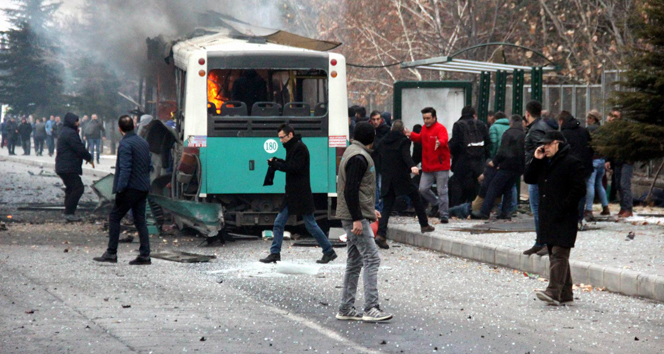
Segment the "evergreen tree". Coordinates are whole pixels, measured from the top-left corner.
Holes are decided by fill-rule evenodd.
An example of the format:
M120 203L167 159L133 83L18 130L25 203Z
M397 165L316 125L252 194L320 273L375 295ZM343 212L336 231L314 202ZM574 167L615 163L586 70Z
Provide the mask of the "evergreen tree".
M11 112L19 114L48 114L62 107L62 94L61 65L58 60L58 47L54 29L50 21L54 13L59 7L60 3L53 3L45 4L45 0L14 0L18 5L18 9L3 9L13 27L6 32L6 49L0 53L0 98L0 102L9 105Z
M622 74L621 89L612 96L610 102L622 111L622 119L606 124L597 131L593 138L595 148L600 154L620 160L634 162L664 157L664 0L646 0L635 22L636 32L638 39L635 46L625 49L633 54L626 60L627 70Z

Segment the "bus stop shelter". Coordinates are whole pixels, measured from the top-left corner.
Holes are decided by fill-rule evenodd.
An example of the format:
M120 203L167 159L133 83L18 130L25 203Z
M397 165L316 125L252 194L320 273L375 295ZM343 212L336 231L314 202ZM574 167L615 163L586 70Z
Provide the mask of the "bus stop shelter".
M459 59L454 58L464 52L481 47L495 45L516 47L530 51L550 62L543 54L528 48L508 43L489 43L467 48L451 55L402 63L401 68L407 69L412 68L426 70L433 70L447 72L456 72L480 75L478 105L478 118L486 122L488 114L491 88L491 77L494 72L496 78L495 89L494 111L505 111L508 74L512 76L512 113L522 115L524 107L523 99L524 93L524 79L526 74L531 75L531 99L542 102L542 94L543 72L556 70L556 66L527 66Z

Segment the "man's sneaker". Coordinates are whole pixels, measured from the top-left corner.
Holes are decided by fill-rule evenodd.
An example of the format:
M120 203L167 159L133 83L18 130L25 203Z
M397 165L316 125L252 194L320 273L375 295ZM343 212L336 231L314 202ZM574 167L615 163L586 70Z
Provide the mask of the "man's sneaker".
M537 298L542 301L546 302L550 305L555 306L559 306L561 302L555 299L550 295L543 291L540 291L536 293Z
M67 222L79 222L83 220L79 217L73 214L65 214L64 217Z
M129 262L130 265L150 265L151 263L151 259L150 257L146 257L138 256L137 258Z
M534 245L534 246L527 250L522 253L525 255L530 255L535 254L545 248L546 247L542 246Z
M427 225L422 227L421 228L421 233L425 233L435 231L435 227L431 225Z
M545 245L543 248L536 253L536 255L541 256L545 256L549 254L548 251L548 249Z
M595 220L592 210L585 210L584 213L584 218L586 222L591 222Z
M352 321L359 321L363 320L363 315L353 307L352 306L349 310L344 313L340 312L337 313L335 317L339 320Z
M429 212L428 216L431 217L436 217L434 216L438 215L438 211L439 209L437 205L434 205Z
M362 320L364 321L371 322L376 322L387 321L393 318L393 314L388 314L382 311L379 306L375 306L368 311L365 311L362 316Z
M332 252L323 255L321 259L316 261L316 263L322 264L326 264L332 261L337 258L337 256L336 252L332 251Z
M602 211L600 215L603 215L610 216L610 211L608 206L604 206Z
M572 297L567 298L561 297L560 304L562 306L573 306L574 304L574 298Z
M260 259L260 262L265 263L276 263L277 261L281 261L280 254L278 253L271 253L271 254L266 257L267 258Z
M381 236L377 236L376 238L375 236L375 242L378 247L382 249L389 249L389 245L387 243L385 238Z
M445 224L449 223L449 220L447 216L440 216L440 223Z
M628 210L621 210L618 215L619 218L626 218L631 217L633 216L633 212Z
M101 257L97 257L93 258L94 261L101 262L117 263L117 255L115 254L110 254L107 252L105 252Z

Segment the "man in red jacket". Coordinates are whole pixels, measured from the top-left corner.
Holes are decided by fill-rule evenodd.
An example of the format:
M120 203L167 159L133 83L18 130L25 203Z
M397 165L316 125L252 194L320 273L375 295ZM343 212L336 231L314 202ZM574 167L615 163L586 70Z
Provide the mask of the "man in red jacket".
M408 134L411 140L422 145L422 168L423 172L420 180L419 191L424 198L431 205L434 212L437 210L441 223L448 223L448 211L449 207L448 192L448 185L450 165L450 150L448 144L448 134L446 128L441 124L437 122L436 110L431 107L426 107L421 112L423 117L424 125L420 133L409 132ZM435 179L438 195L437 197L431 189Z

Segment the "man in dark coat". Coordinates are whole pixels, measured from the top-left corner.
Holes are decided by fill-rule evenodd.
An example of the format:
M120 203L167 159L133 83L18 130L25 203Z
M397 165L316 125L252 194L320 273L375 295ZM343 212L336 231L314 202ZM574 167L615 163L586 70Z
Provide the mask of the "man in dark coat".
M15 118L11 117L4 127L7 132L8 140L8 147L9 155L15 155L15 148L18 143L20 139L18 129L18 125Z
M380 112L378 111L372 111L370 115L370 119L369 121L374 128L376 133L374 146L375 148L372 157L374 159L376 166L377 177L376 192L376 210L382 213L383 209L383 200L381 196L382 175L381 166L379 159L377 150L381 140L390 132L390 127L384 122Z
M384 137L378 147L378 155L381 163L385 166L390 166L382 171L382 176L381 195L384 199L384 209L380 220L375 242L380 247L387 250L389 246L386 242L387 229L389 218L393 208L396 197L404 195L408 196L412 202L417 214L422 233L434 231L436 229L428 223L426 212L418 192L418 188L411 179L410 174L419 174L419 170L410 155L410 148L411 142L405 134L404 126L402 120L395 120L392 125L391 131Z
M593 158L594 152L590 144L591 138L589 131L576 119L567 111L562 111L557 117L558 122L562 133L570 147L570 154L583 162L584 169L584 173L583 177L587 184L588 179L594 170L593 165ZM579 211L578 222L581 229L583 228L583 220L585 200L579 203Z
M479 187L478 178L482 173L486 159L490 156L490 139L487 125L482 122L477 120L475 109L471 106L467 106L462 109L462 114L459 120L453 124L453 128L452 137L449 142L450 151L452 156L452 162L451 169L454 174L450 179L449 184L450 197L449 202L450 207L473 201L477 194Z
M47 136L46 129L46 123L41 119L37 118L36 123L34 129L34 134L35 152L37 156L42 156L44 147L44 142Z
M92 259L99 262L117 263L117 252L120 233L120 220L131 210L140 241L139 256L128 263L132 265L151 265L149 238L145 214L147 198L150 188L150 174L152 167L149 145L146 141L135 133L133 119L128 115L122 115L118 121L118 127L123 137L119 144L112 192L116 195L114 205L109 217L109 241L107 250L102 256Z
M32 130L32 126L25 117L23 117L19 126L18 129L24 154L24 156L30 155L30 151Z
M68 112L65 116L63 127L60 130L59 136L57 140L57 151L55 161L55 171L61 178L66 187L65 194L65 218L69 221L81 221L75 214L78 203L84 191L84 186L81 179L82 171L81 165L83 160L91 164L94 169L95 164L90 153L86 150L78 132L79 118L77 115Z
M268 162L269 166L286 173L285 198L282 208L275 220L273 228L273 242L268 257L259 260L264 263L273 263L281 260L280 253L283 240L284 228L291 214L302 216L307 230L316 240L323 250L323 257L317 263L327 263L337 258L337 256L324 232L320 228L316 222L314 215L315 208L313 196L310 185L310 157L308 149L301 139L301 135L295 135L292 127L283 123L278 129L278 136L286 151L286 159L271 158Z
M573 301L572 284L569 262L570 249L574 246L577 234L578 203L585 196L586 190L584 175L585 170L582 162L571 154L570 146L565 142L565 138L561 132L553 131L546 133L539 146L534 152L532 161L527 164L524 179L527 184L537 184L539 188L539 228L541 241L546 244L550 260L550 280L546 291L536 293L539 299L553 305L568 304Z
M541 118L542 114L542 106L540 102L534 100L527 103L525 119L526 125L525 130L526 134L525 141L525 158L526 162L531 161L535 150L539 142L547 132L555 130ZM546 255L547 251L545 246L539 238L539 192L537 184L529 184L528 188L530 205L531 210L533 214L536 232L536 237L535 244L529 249L522 253L528 255L536 253L541 256Z
M510 119L510 128L503 135L501 139L501 144L496 155L493 160L489 162L489 166L497 169L495 175L491 179L483 202L482 209L478 212L473 212L471 217L481 219L488 219L493 208L495 199L503 196L502 208L498 218L505 219L510 219L511 207L510 202L512 198L513 187L524 170L525 162L524 142L525 136L522 125L522 118L518 115L513 115Z

